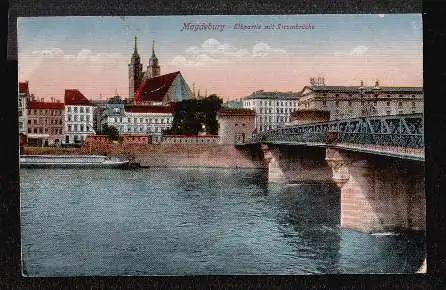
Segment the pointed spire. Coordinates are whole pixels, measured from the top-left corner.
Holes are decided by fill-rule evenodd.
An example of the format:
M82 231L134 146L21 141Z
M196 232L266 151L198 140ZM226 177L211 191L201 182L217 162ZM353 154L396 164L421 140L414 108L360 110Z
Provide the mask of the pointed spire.
M153 40L152 43L152 56L155 56L155 49L154 51L155 44L155 40Z
M137 46L137 38L135 35L134 40L134 53L137 54L138 53Z

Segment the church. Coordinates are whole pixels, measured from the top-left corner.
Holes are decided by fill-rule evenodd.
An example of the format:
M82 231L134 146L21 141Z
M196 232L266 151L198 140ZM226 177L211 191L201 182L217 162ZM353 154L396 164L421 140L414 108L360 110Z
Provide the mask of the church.
M120 96L116 96L110 99L107 103L101 117L101 128L108 126L112 126L116 127L120 134L141 135L151 135L151 143L159 143L164 132L170 129L172 125L175 112L176 103L184 100L193 99L193 93L179 71L174 72L162 75L158 58L155 53L154 40L152 46L152 53L146 70L144 72L137 46L137 39L135 36L134 50L129 65L129 96L127 100L122 100Z
M155 41L152 42L152 53L146 71L143 71L143 65L138 51L137 42L137 37L135 37L134 50L129 65L129 91L128 104L165 105L172 102L177 102L193 98L193 94L190 88L182 76L180 71L178 71L162 75L159 61L155 53Z

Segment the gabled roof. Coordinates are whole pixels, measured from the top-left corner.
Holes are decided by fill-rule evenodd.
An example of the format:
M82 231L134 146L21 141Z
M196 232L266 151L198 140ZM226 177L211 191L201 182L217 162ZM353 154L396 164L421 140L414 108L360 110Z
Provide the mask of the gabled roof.
M27 105L29 109L54 109L63 110L64 108L64 103L54 102L47 102L33 101L29 101Z
M134 103L155 102L161 102L164 98L176 78L180 73L179 71L176 72L158 76L153 78L146 79L139 87L135 94Z
M29 94L29 90L28 81L24 82L19 82L19 93L22 94Z
M78 90L76 89L66 89L65 92L64 99L64 103L67 105L91 105L90 101Z

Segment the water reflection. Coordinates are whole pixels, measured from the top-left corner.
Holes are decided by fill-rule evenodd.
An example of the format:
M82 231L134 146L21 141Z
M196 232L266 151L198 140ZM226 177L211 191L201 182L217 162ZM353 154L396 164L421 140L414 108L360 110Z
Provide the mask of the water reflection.
M325 185L271 185L266 182L265 172L259 170L184 168L153 168L146 169L114 171L110 170L21 170L22 248L26 274L36 276L111 275L193 275L216 274L285 274L414 272L419 265L418 261L424 256L424 237L404 236L375 236L339 229L340 206L338 189Z

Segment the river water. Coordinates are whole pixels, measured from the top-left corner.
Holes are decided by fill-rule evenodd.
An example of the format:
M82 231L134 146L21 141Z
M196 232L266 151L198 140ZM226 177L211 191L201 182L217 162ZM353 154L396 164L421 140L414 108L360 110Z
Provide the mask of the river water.
M22 169L20 173L21 197L21 224L23 273L30 276L151 275L257 274L314 274L337 273L414 273L421 264L425 254L424 246L425 240L422 234L406 234L372 235L339 228L340 218L339 190L329 185L274 185L266 183L265 173L260 170L197 168L144 168L128 170L104 169Z

